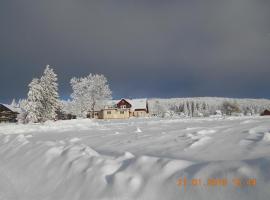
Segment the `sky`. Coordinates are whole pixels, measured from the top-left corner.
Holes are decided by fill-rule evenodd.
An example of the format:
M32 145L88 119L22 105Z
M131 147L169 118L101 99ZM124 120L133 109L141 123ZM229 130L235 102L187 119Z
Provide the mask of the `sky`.
M0 102L8 102L15 98L26 98L28 90L28 85L34 77L40 77L47 63L53 67L59 78L59 92L62 98L67 99L72 91L69 83L71 78L86 76L90 73L104 74L108 79L114 98L126 97L130 98L153 97L183 97L214 96L248 98L270 98L270 0L264 0L157 0L22 0L0 0Z

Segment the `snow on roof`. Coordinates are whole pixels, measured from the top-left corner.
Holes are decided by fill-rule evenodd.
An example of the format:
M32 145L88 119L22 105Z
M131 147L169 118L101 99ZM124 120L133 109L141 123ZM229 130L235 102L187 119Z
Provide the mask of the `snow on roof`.
M123 98L119 100L109 100L107 103L108 106L115 107L116 104L123 99L127 101L127 102L131 104L132 107L131 108L132 110L139 109L144 109L148 108L146 106L147 99L146 98L144 99L129 99Z
M147 99L124 99L127 101L132 105L131 109L135 110L136 109L146 109Z
M14 107L10 105L6 104L1 104L10 110L14 112L21 113L24 111L20 108Z

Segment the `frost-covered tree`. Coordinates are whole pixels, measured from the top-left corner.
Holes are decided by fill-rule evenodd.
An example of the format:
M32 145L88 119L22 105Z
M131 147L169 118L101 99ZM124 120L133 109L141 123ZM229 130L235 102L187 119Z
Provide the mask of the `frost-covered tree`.
M223 110L223 113L226 114L223 105L224 102L229 102L233 104L236 104L239 109L239 112L243 112L246 115L258 115L266 109L270 109L270 100L264 99L235 99L229 98L207 97L196 97L194 98L184 98L162 99L158 99L159 103L163 106L165 110L174 110L175 114L189 116L195 116L200 115L207 116L214 115L217 110ZM148 99L150 113L154 114L155 113L153 108L156 103L156 99ZM194 108L191 103L194 102L196 106Z
M188 114L188 116L192 117L192 102L190 101L191 102L187 102Z
M70 82L73 90L73 94L72 92L71 97L72 98L74 103L77 108L78 113L76 113L80 116L86 116L86 115L89 111L92 113L92 117L94 117L94 112L96 109L100 109L104 105L105 101L111 99L111 95L112 93L109 87L109 85L107 79L104 75L94 74L89 74L88 76L80 78L72 78Z
M25 108L27 112L26 120L29 122L34 122L34 123L42 121L43 117L44 109L42 102L43 100L42 88L40 82L40 80L36 78L35 77L29 85L29 89L27 101Z
M13 99L10 105L14 108L18 107L18 105L16 101L16 99Z
M39 79L36 78L32 80L32 81L29 85L29 89L27 101L25 107L26 112L27 110L27 115L26 119L31 122L40 122L48 120L52 120L56 119L56 111L60 108L58 91L57 76L49 65L47 65L41 78Z
M240 111L240 109L236 102L231 103L233 102L224 101L222 107L222 111L227 115L231 115L233 113L239 113Z
M18 107L24 110L26 110L27 100L28 99L19 99L18 103Z
M73 102L69 99L66 101L61 101L62 107L63 112L71 114L75 114L76 112L74 110Z
M187 104L189 103L185 102L184 101L183 112L185 116L188 116L189 115L188 106Z
M202 107L202 111L201 111L204 116L209 116L210 114L210 112L208 104L205 103L207 102L203 102Z
M154 114L159 117L165 117L166 109L164 105L162 105L158 100L156 101L155 102L155 103L153 107Z
M56 118L56 112L60 107L59 97L58 90L58 86L57 79L58 81L57 75L52 68L48 65L47 65L44 71L43 75L40 80L40 84L42 88L42 95L43 99L42 100L42 104L44 109L43 118L46 120L52 120Z
M19 99L17 104L17 108L18 108L20 112L19 113L17 116L17 119L19 123L27 123L26 117L27 119L27 113L26 109L27 105L27 100L25 99Z

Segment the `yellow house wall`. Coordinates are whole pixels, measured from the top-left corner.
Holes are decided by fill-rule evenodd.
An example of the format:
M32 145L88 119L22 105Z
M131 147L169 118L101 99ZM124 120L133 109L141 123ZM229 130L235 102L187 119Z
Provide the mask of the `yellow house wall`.
M134 117L146 117L149 115L145 112L147 111L134 111L133 114Z
M121 110L103 110L102 109L100 118L103 119L126 119L130 117L129 114L129 110L122 110L125 113L121 114L120 112ZM112 112L110 113L112 114L108 114L108 111Z

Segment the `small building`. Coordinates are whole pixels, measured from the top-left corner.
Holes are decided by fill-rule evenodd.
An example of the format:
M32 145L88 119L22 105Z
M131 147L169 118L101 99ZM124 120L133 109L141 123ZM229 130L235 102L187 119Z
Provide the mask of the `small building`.
M17 122L17 117L19 113L16 109L8 105L4 104L0 104L0 122Z
M269 116L270 115L270 111L268 109L264 110L261 114L261 116Z
M129 99L120 99L122 100L108 102L108 105L103 109L99 111L95 111L95 117L93 118L104 119L127 119L131 117L146 117L149 115L148 108L148 104L146 99L137 99L133 100Z

